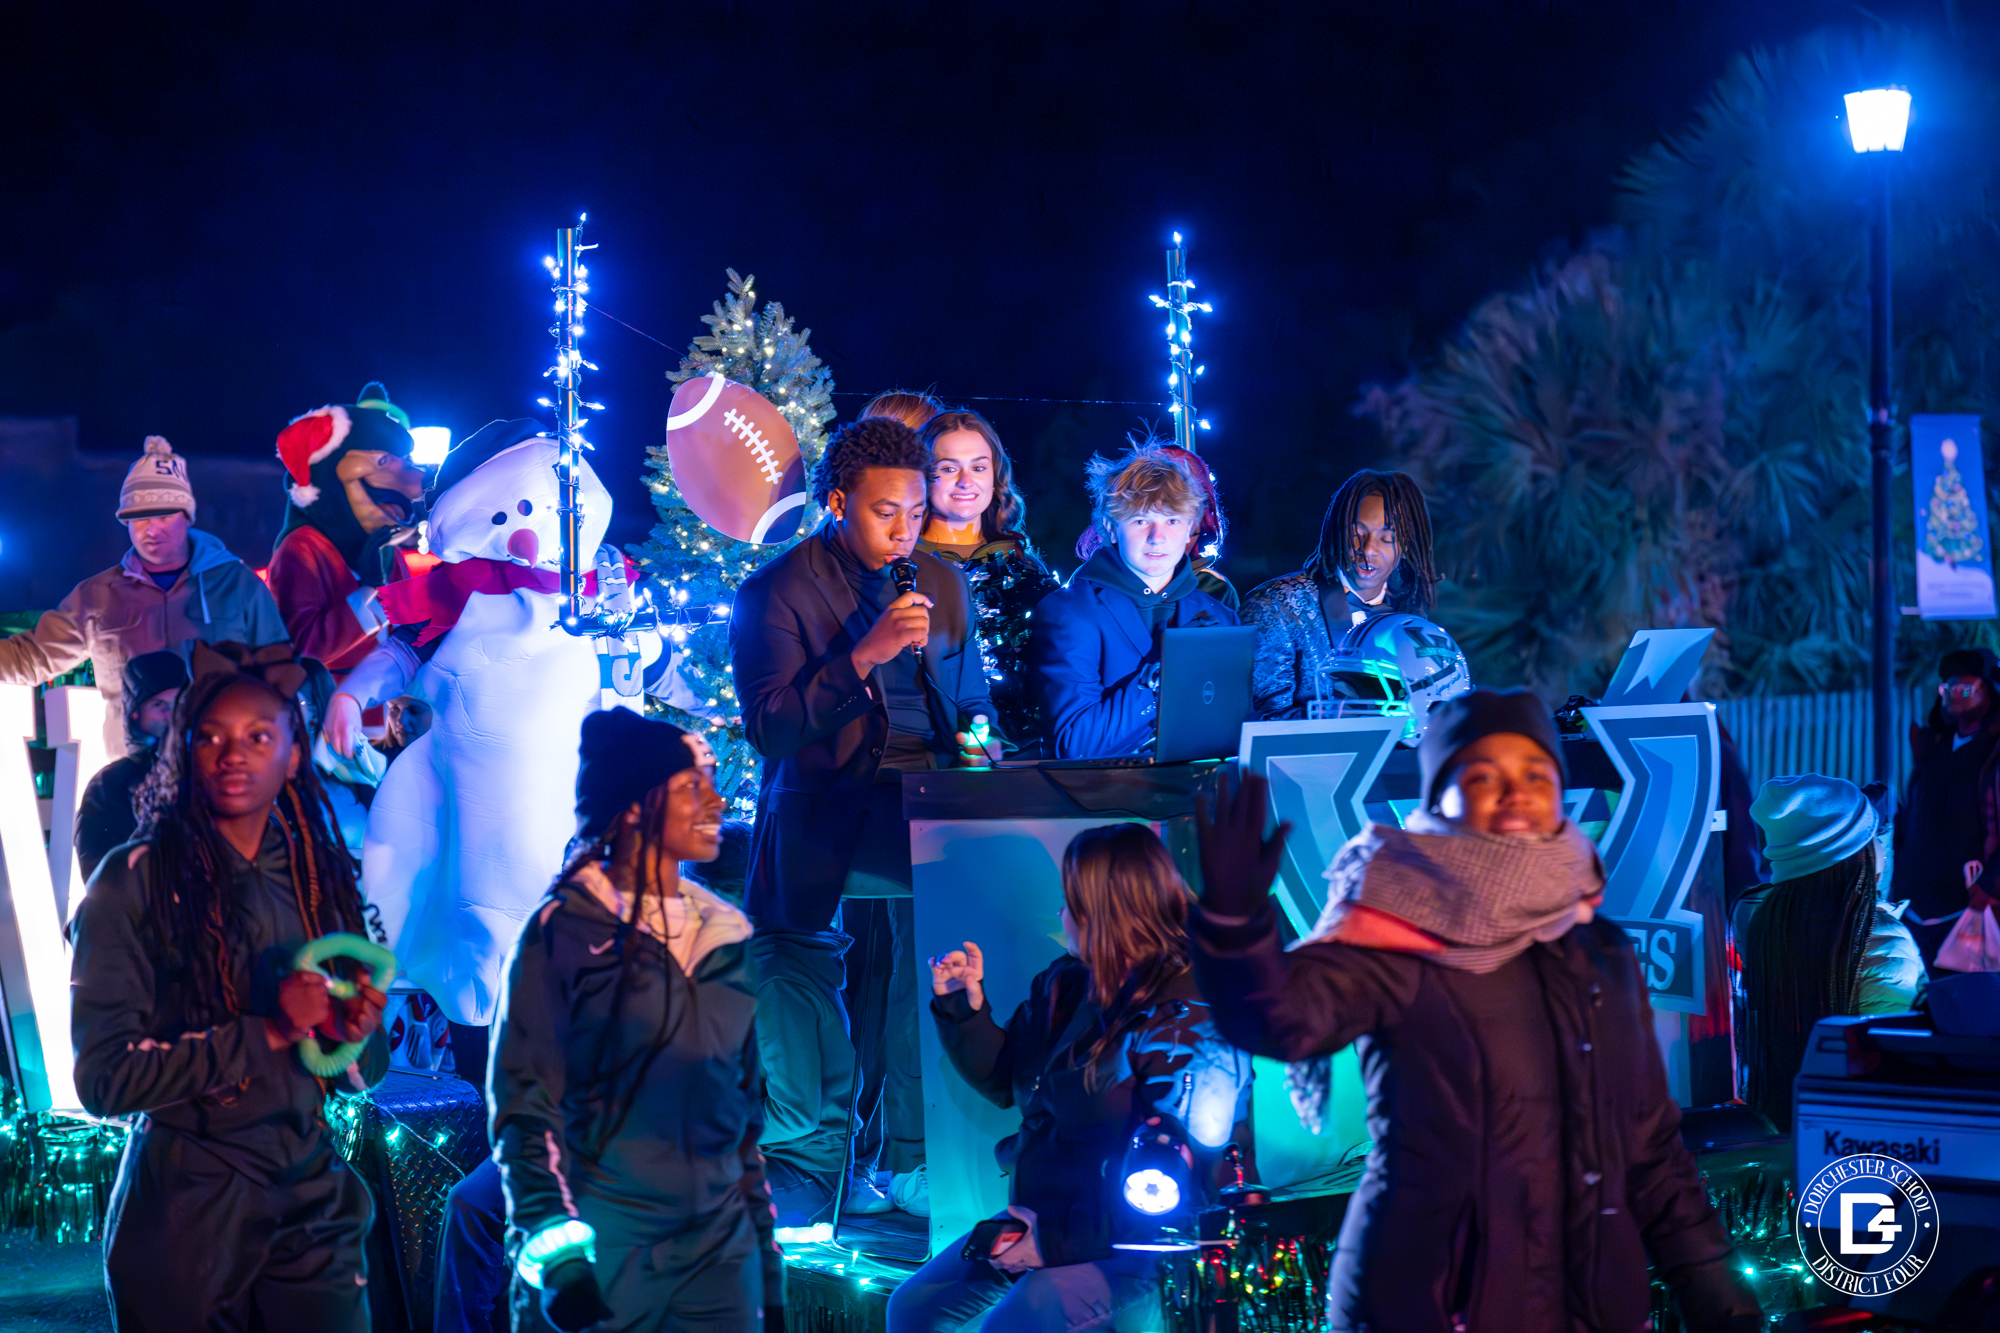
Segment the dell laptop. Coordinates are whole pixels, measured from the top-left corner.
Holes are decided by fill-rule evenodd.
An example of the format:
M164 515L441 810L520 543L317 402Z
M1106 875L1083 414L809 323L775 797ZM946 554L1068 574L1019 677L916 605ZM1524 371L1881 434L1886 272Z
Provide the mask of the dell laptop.
M1211 628L1167 629L1163 631L1157 740L1153 761L1164 764L1235 756L1239 750L1242 724L1253 717L1251 684L1256 632L1249 625Z

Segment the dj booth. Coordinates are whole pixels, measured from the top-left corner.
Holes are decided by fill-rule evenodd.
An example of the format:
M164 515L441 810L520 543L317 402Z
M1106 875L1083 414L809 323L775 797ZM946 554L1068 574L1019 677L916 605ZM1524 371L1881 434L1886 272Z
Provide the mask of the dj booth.
M1000 1018L1027 996L1031 978L1062 953L1060 862L1075 834L1110 822L1141 821L1157 829L1191 885L1200 886L1192 816L1197 795L1212 790L1225 767L1261 773L1272 784L1272 818L1295 826L1275 892L1294 935L1310 931L1323 904L1323 872L1334 851L1368 822L1398 822L1419 803L1416 752L1401 745L1403 718L1244 723L1238 754L1231 759L1174 764L1030 764L906 774L903 797L911 834L917 955L925 959L975 941L985 954L985 988ZM1582 710L1589 733L1565 740L1567 813L1600 843L1608 874L1604 912L1631 934L1651 991L1671 1088L1684 1106L1726 1102L1735 1092L1718 831L1719 737L1712 705L1679 702L1707 634L1657 630L1636 640L1603 705ZM933 1254L1006 1206L1008 1186L993 1157L994 1144L1018 1128L1018 1113L994 1108L951 1072L928 1012L928 987L919 995ZM1266 1185L1308 1187L1339 1179L1367 1139L1359 1074L1351 1050L1335 1060L1331 1102L1320 1135L1308 1133L1289 1106L1282 1066L1260 1060L1253 1109L1258 1166Z

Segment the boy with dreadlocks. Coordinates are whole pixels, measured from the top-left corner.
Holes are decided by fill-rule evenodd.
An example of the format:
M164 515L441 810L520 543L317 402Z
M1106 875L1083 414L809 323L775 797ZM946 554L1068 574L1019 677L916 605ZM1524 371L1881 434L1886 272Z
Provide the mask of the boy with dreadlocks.
M370 1326L363 1245L373 1214L368 1192L335 1152L322 1107L330 1086L359 1091L381 1079L389 1058L379 1027L384 997L364 971L354 999L334 1000L322 972L293 970L305 942L331 933L367 934L355 873L308 755L296 694L307 678L287 646L197 645L162 756L139 791L140 836L105 856L89 887L75 923L72 1020L77 1088L84 1108L98 1116L136 1116L109 1207L104 1266L116 1323L124 1331L278 1327L289 1333L365 1333ZM293 1048L315 1034L330 1043L363 1042L357 1061L332 1080L311 1074Z
M1258 630L1253 680L1253 705L1262 720L1306 718L1308 703L1319 695L1318 679L1332 669L1335 650L1354 625L1384 614L1403 613L1429 619L1437 576L1432 549L1432 530L1423 494L1414 481L1403 473L1362 470L1350 477L1334 495L1324 517L1316 548L1302 570L1267 581L1243 599L1242 620Z
M782 1272L759 1138L763 1125L763 1079L757 1053L749 920L741 911L679 873L680 861L713 862L720 853L725 803L713 786L714 756L701 737L621 708L585 717L577 789L578 845L551 894L530 918L509 960L489 1078L491 1126L506 1196L517 1333L550 1325L567 1333L604 1322L629 1333L666 1328L754 1333L762 1312L767 1333L782 1327Z

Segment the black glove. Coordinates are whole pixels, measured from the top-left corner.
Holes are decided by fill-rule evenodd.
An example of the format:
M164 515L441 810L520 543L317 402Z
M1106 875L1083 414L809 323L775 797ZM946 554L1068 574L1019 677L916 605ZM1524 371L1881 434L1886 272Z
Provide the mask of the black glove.
M1232 787L1227 775L1219 775L1214 803L1197 795L1195 815L1203 880L1201 905L1212 914L1239 918L1252 916L1264 906L1277 874L1290 823L1281 823L1267 839L1264 835L1269 785L1260 775L1248 774Z
M364 542L356 572L358 580L366 587L380 587L394 581L397 551L416 549L419 534L415 527L390 524L371 533Z
M565 1333L579 1333L612 1316L613 1312L604 1301L589 1259L578 1257L566 1260L545 1273L540 1302L544 1318L555 1328Z

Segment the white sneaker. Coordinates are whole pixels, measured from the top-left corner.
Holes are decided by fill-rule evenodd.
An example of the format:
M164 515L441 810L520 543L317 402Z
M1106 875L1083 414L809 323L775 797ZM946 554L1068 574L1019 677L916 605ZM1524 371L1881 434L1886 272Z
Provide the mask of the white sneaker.
M895 1174L891 1180L890 1199L896 1208L919 1217L929 1217L931 1213L928 1183L927 1166L921 1165L913 1171Z

